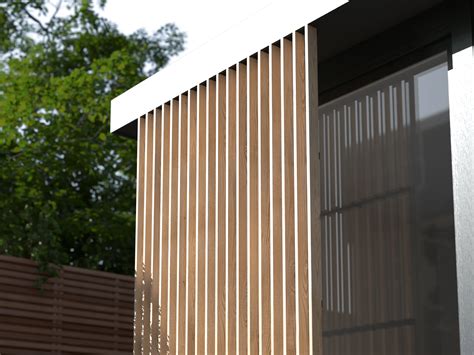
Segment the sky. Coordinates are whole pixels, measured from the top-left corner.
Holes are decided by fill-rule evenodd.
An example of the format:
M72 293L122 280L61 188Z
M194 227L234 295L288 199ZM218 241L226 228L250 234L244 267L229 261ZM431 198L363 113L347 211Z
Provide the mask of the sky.
M126 0L108 0L104 10L99 12L118 25L119 29L123 32L129 34L140 28L153 32L166 23L173 22L183 31L187 34L186 50L172 61L182 57L194 49L211 40L247 18L252 14L269 5L274 0L241 0L235 1L221 0Z

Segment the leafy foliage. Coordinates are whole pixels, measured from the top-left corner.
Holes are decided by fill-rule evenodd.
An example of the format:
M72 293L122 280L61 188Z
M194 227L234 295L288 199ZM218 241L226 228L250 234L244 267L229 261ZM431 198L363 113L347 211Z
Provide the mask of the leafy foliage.
M165 65L169 59L183 49L184 35L172 24L165 25L152 35L140 30L131 35L122 35L114 24L99 16L91 0L70 0L53 7L45 0L22 1L8 0L0 2L0 113L0 253L33 258L44 266L51 263L58 265L66 264L123 273L133 273L136 148L134 141L108 134L108 123L110 100Z

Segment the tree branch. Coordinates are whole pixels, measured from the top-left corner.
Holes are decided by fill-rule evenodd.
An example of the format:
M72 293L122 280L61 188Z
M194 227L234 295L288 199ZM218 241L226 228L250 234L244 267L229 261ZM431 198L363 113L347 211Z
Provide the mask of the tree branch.
M48 22L48 24L52 22L54 20L58 13L60 9L62 4L62 0L59 0L56 6L55 10L53 14Z
M37 23L44 32L48 34L49 32L47 28L42 24L40 20L39 20L29 12L27 8L25 6L24 10L28 17L32 20Z

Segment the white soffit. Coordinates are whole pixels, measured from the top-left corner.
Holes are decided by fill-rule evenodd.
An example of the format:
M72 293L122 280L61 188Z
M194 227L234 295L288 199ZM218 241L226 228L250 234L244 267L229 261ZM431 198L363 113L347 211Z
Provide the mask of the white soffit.
M276 0L237 25L158 72L112 100L111 105L111 133L119 129L143 115L210 78L287 35L310 23L349 1L346 0Z

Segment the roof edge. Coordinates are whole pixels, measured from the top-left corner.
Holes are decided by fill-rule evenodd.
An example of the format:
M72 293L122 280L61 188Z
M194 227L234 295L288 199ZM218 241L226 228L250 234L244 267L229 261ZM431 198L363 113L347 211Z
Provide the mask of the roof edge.
M185 56L151 76L115 98L111 102L111 118L110 131L115 132L141 116L203 82L260 50L345 4L349 0L323 0L315 1L295 0L291 3L284 0L277 0L258 11L237 25L222 33L217 37L192 51Z

